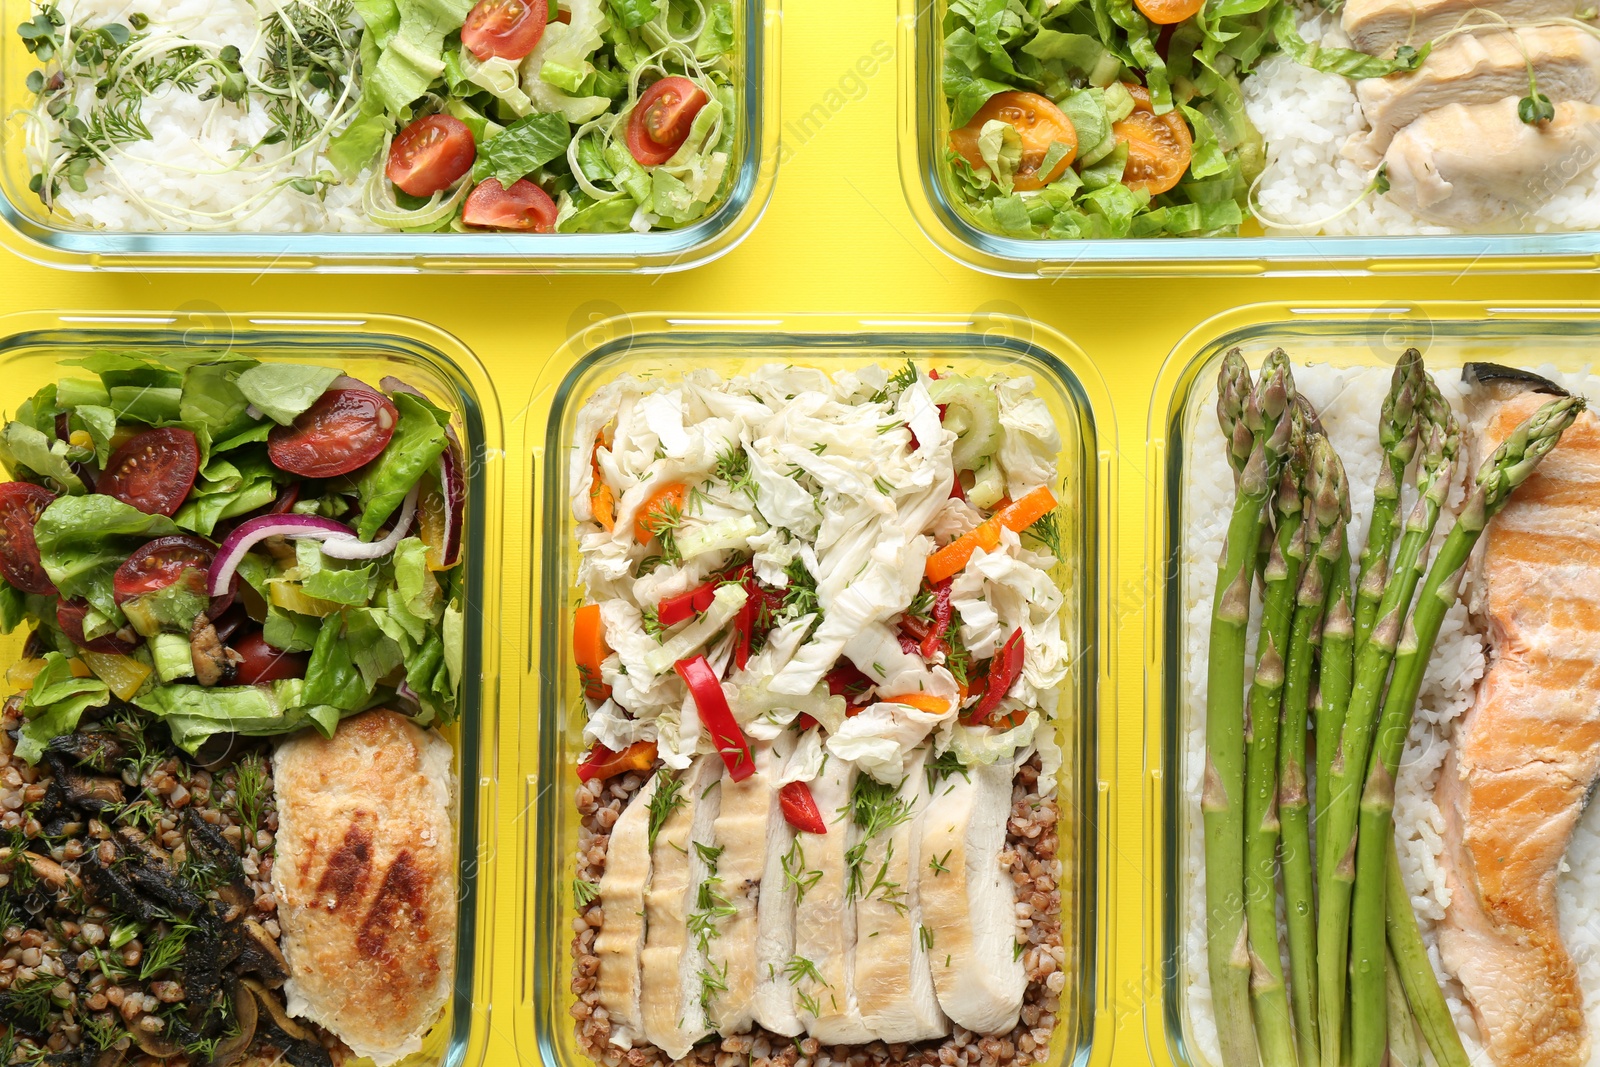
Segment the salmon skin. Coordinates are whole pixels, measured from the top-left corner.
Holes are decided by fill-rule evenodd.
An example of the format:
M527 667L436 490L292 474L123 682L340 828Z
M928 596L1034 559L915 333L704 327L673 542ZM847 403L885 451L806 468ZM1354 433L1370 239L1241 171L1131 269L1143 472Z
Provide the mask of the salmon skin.
M1451 899L1438 933L1442 959L1461 981L1492 1059L1500 1067L1585 1067L1590 1047L1577 969L1560 937L1555 891L1561 862L1600 770L1600 421L1586 411L1485 531L1472 604L1488 626L1491 662L1443 770L1436 795L1445 823L1443 866ZM1475 386L1475 452L1481 460L1561 387L1537 376L1478 364L1465 375Z

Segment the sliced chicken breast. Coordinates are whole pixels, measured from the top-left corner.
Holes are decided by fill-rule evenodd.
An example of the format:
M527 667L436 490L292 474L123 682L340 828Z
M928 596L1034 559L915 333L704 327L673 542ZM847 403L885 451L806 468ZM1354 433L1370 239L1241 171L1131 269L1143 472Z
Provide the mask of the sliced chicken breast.
M1574 16L1582 6L1575 0L1349 0L1343 7L1341 24L1357 49L1375 55L1390 55L1399 45L1408 44L1419 47L1464 23L1502 25L1495 16L1513 23Z
M623 1047L632 1047L643 1039L640 995L641 956L645 936L644 897L650 874L650 849L648 834L650 806L659 781L659 774L646 782L614 824L606 851L606 867L599 883L598 899L602 907L603 923L594 948L599 961L598 995L611 1021L611 1042Z
M1497 1067L1583 1067L1591 1057L1578 971L1561 938L1556 886L1567 847L1600 773L1600 540L1600 420L1586 411L1485 531L1474 597L1490 625L1492 663L1456 736L1455 750L1442 772L1436 797L1446 822L1443 863L1451 898L1439 930L1442 961L1459 977ZM1490 404L1477 449L1481 458L1550 397L1522 390Z
M1453 37L1434 49L1417 71L1356 82L1356 92L1371 130L1349 141L1344 153L1364 166L1377 166L1397 132L1427 112L1451 103L1484 104L1526 95L1531 64L1540 92L1554 102L1568 101L1593 102L1600 94L1600 40L1577 26L1557 26L1488 30Z
M711 829L716 816L722 762L719 756L703 756L676 778L662 780L657 789L657 806L665 804L661 797L671 796L670 813L660 825L651 854L651 877L645 896L646 941L641 956L641 1014L645 1037L675 1060L685 1056L695 1043L712 1031L704 1012L703 991L715 988L717 978L708 969L704 953L689 935L688 918L696 909L701 887L707 872L703 849L711 847Z
M913 1042L948 1035L949 1023L939 1006L931 974L927 947L935 935L924 924L918 889L918 873L923 867L921 834L930 796L925 766L929 750L921 748L905 761L907 776L897 790L906 818L864 842L864 887L857 905L855 984L862 1019L878 1038L887 1042Z
M783 970L793 983L797 1009L808 1033L826 1044L857 1044L869 1042L875 1036L862 1020L856 998L853 970L856 938L856 907L848 892L847 857L858 836L851 813L851 800L858 773L852 763L839 759L826 759L821 775L809 783L817 807L829 824L825 835L797 833L793 876L800 884L797 894L794 955Z
M934 933L929 961L940 1007L954 1023L980 1034L1008 1033L1017 1023L1026 987L1026 973L1018 953L1015 896L1012 882L999 863L1011 807L1013 764L1005 761L969 768L967 774L950 774L935 782L923 824L921 856L926 860L917 871L923 923Z
M795 834L775 802L768 813L761 893L757 917L756 952L757 982L752 1010L755 1022L769 1031L786 1036L798 1036L805 1028L796 1012L793 986L786 970L794 954L795 936L796 886L786 873L786 867L799 872L807 862L796 848ZM783 773L794 745L792 736L786 732L773 742L766 773L773 782Z
M1518 98L1508 97L1492 104L1451 104L1423 115L1396 134L1384 158L1393 199L1429 221L1466 229L1504 228L1569 184L1581 168L1592 165L1600 149L1600 106L1566 100L1555 105L1555 119L1539 126L1523 123L1517 115Z
M707 955L711 971L721 976L725 988L711 999L711 1017L723 1035L748 1031L754 1019L761 971L758 953L759 909L764 893L770 825L774 814L782 821L776 798L774 766L782 763L769 746L759 745L752 749L757 772L737 783L725 772L721 780L719 809L713 829L716 883L713 898L720 913L711 917L716 933L707 940Z

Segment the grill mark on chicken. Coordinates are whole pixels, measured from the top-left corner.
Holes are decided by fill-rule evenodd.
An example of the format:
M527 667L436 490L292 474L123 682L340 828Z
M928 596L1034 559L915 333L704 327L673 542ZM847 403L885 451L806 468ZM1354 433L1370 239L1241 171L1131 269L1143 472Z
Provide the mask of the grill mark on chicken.
M427 940L427 917L424 901L425 888L421 873L413 861L410 850L401 850L396 856L370 905L356 940L357 948L363 955L376 959L387 959L390 937L399 931L423 941Z
M317 894L329 911L337 911L349 901L364 896L372 871L372 850L373 840L370 824L376 819L371 813L357 812L341 843L329 856L324 870L317 884Z

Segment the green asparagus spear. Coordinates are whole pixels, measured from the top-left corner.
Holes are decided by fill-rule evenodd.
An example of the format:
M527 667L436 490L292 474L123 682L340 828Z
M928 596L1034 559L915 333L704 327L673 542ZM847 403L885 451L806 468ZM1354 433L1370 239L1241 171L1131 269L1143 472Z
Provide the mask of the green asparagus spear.
M1279 770L1279 816L1281 827L1281 854L1290 964L1290 991L1300 1067L1316 1067L1319 1062L1315 990L1315 922L1306 758L1308 710L1317 634L1322 625L1330 572L1344 554L1345 525L1349 516L1349 497L1342 463L1325 435L1307 438L1310 458L1305 515L1307 552L1311 557L1300 584L1289 644L1289 654L1282 706Z
M1446 612L1457 600L1461 578L1471 553L1488 522L1552 449L1585 405L1581 397L1565 397L1546 404L1514 430L1481 467L1474 488L1431 567L1398 655L1372 750L1360 805L1360 821L1355 874L1356 888L1352 920L1351 985L1352 1067L1381 1067L1387 1042L1383 982L1387 864L1393 837L1394 780L1428 661Z
M1378 622L1364 645L1357 634L1357 661L1352 694L1338 743L1329 762L1329 802L1323 866L1318 875L1318 977L1319 1023L1323 1062L1339 1064L1347 980L1350 908L1355 866L1355 849L1361 787L1387 679L1404 622L1421 573L1421 561L1441 509L1459 439L1446 406L1443 426L1429 417L1418 421L1427 434L1427 447L1418 474L1419 502L1407 524L1379 605Z
M1416 1030L1395 962L1386 951L1385 984L1389 1039L1387 1054L1388 1067L1424 1067L1424 1061L1416 1034Z
M1390 551L1400 530L1399 508L1405 473L1416 452L1418 440L1418 407L1425 397L1427 376L1419 350L1407 349L1397 363L1381 413L1379 431L1384 457L1375 489L1367 540L1361 553L1355 613L1355 646L1358 651L1366 643L1378 621L1380 604L1387 584Z
M1298 583L1306 551L1302 504L1304 461L1296 454L1284 468L1274 500L1275 531L1264 575L1263 610L1254 677L1244 727L1247 759L1245 822L1245 890L1252 970L1251 988L1258 1042L1264 1063L1292 1067L1296 1056L1288 997L1280 954L1277 913L1278 767L1281 702L1285 685L1285 663Z
M1341 553L1330 573L1326 614L1321 631L1318 677L1314 707L1317 757L1316 790L1315 847L1319 870L1327 865L1325 854L1332 757L1340 738L1353 684L1354 658L1354 623L1351 602L1351 558L1347 536L1342 538Z
M1294 387L1287 356L1279 349L1268 356L1259 385L1250 390L1248 370L1237 349L1224 357L1219 393L1226 398L1246 397L1237 419L1250 429L1253 441L1249 457L1239 470L1238 488L1215 590L1208 662L1207 713L1207 758L1201 804L1205 830L1208 967L1224 1067L1254 1067L1258 1063L1249 998L1250 963L1244 909L1245 750L1244 733L1244 663L1257 549L1271 494L1291 445ZM1232 427L1219 401L1219 416L1227 433Z
M1399 867L1393 839L1391 834L1387 879L1387 902L1386 917L1387 939L1398 978L1405 992L1407 1002L1421 1029L1438 1067L1471 1067L1470 1063L1428 955Z

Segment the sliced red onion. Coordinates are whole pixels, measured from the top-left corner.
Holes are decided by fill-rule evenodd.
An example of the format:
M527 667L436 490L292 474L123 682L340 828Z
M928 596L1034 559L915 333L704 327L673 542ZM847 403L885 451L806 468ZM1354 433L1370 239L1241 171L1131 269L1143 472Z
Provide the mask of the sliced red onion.
M248 551L260 541L276 536L326 541L330 539L358 540L350 527L331 519L317 516L286 514L268 514L245 521L230 533L212 559L207 578L208 593L215 598L227 593L238 566Z
M445 426L449 444L440 457L439 482L446 502L445 525L441 558L443 567L449 568L458 562L462 530L464 523L465 483L462 468L460 442L452 426ZM385 376L379 384L390 394L405 393L427 400L426 396L415 387L393 376Z
M418 486L414 485L405 498L398 517L388 535L380 541L361 542L352 535L348 539L332 538L323 541L322 552L331 558L346 560L362 560L380 558L390 554L409 531L414 518L418 494Z
M355 389L378 394L379 390L362 381L341 373L327 388L324 392L342 389Z

